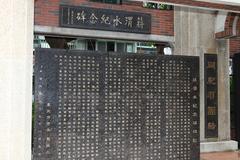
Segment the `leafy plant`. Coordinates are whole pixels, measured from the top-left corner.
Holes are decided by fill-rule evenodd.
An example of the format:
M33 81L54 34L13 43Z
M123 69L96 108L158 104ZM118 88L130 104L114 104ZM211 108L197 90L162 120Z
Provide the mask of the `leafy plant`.
M172 10L173 8L173 6L165 4L162 4L150 2L144 2L143 5L144 8L156 9L163 10Z

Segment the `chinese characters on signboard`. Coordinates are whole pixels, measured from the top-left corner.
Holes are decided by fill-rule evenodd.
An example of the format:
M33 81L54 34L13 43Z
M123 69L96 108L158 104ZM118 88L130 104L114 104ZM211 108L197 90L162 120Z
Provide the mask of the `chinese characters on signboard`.
M217 138L218 136L218 91L217 74L217 55L213 54L205 54L205 137L208 138Z
M81 28L88 29L105 30L123 32L142 33L146 34L150 34L151 32L151 16L150 14L146 14L135 12L126 12L107 9L101 9L85 7L65 6L61 6L60 9L60 26L62 27Z

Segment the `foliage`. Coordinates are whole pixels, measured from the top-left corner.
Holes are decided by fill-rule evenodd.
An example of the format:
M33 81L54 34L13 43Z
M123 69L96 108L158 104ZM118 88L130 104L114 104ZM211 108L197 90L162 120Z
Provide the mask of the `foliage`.
M165 4L162 4L150 2L144 2L143 5L143 7L152 9L167 10L172 10L173 8L173 6Z
M233 94L234 94L234 86L235 88L234 84L235 85L233 76L230 76L230 93Z
M36 103L32 102L32 148L33 146L33 138L34 132L35 118L35 104Z
M36 103L32 102L32 127L34 127L34 123L35 115L35 104Z

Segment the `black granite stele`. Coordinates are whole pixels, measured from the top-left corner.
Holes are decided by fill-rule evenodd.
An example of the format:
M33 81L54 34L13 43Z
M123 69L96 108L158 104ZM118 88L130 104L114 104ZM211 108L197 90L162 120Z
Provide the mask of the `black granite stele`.
M46 49L36 50L35 80L36 98L36 113L33 156L33 160L199 160L199 61L198 57L171 56L155 56L131 54L120 54L80 51L73 51Z
M205 54L204 57L204 64L205 62L204 69L204 78L205 102L205 138L218 138L218 67L217 58L218 60L217 54Z

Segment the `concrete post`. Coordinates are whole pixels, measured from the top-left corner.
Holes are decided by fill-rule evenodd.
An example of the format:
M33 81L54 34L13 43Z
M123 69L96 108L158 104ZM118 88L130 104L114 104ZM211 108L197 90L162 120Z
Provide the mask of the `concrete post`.
M0 29L0 111L0 160L31 160L31 110L32 88L32 75L33 31L33 16L34 0L0 0L0 4L1 8L0 13L0 18L1 22Z
M216 16L214 12L210 11L180 7L175 7L174 19L175 27L175 36L174 55L194 55L200 57L200 130L201 150L203 152L220 151L229 150L233 150L237 149L237 143L233 141L230 141L230 100L229 96L230 92L229 88L228 61L228 45L227 41L217 41L215 38L215 26ZM204 83L204 53L209 53L218 54L218 79L219 81L218 87L219 94L218 92L219 118L219 139L205 139L205 124Z
M229 81L230 83L229 76L229 40L218 40L217 42L218 50L217 48L218 56L218 62L220 62L218 65L218 82L219 88L218 97L219 119L219 139L220 141L224 141L231 140L230 133L230 86Z

